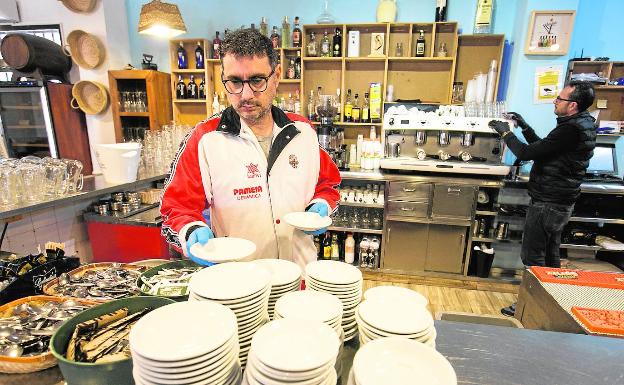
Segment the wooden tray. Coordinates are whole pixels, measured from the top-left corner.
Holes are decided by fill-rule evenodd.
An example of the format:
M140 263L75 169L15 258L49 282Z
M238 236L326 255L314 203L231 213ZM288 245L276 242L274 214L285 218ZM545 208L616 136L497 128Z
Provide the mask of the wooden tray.
M43 370L55 366L57 361L49 350L48 352L36 356L22 357L16 357L0 356L0 373L29 373ZM38 302L42 303L51 301L56 302L63 302L71 298L55 296L38 295L25 297L18 299L0 306L0 318L6 318L11 314L14 308L24 303L34 302ZM84 299L73 299L82 304L91 306L99 303L97 302Z

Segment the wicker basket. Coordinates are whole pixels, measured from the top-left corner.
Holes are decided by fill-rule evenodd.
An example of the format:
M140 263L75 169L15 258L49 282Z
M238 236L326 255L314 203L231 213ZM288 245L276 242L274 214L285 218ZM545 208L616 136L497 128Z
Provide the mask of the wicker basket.
M60 0L64 6L74 12L81 13L88 13L92 12L97 4L97 0Z
M94 115L101 113L107 109L109 102L109 97L107 89L103 84L94 81L80 80L72 87L72 94L73 98L71 102L71 107L75 109L80 108L84 113Z
M86 271L91 270L104 270L108 268L114 264L109 262L105 262L103 263L97 263L87 264L79 267L69 272L70 277L75 278L81 277ZM48 295L53 296L61 296L57 293L56 289L58 285L59 279L58 277L45 283L42 288L43 292ZM130 264L123 264L122 262L121 266L127 269L132 270L143 271L147 269L143 266L139 266ZM99 303L106 302L109 300L102 300L88 299L91 301L97 302Z
M105 55L105 47L97 37L82 30L73 30L67 37L67 43L64 47L64 52L73 58L74 61L81 67L87 69L93 69L99 66L104 61Z
M0 373L29 373L43 370L55 366L57 361L50 351L40 355L27 357L16 357L0 356ZM51 301L58 302L63 302L69 298L40 295L25 297L0 306L0 318L5 318L11 314L14 308L24 303L35 302L47 302ZM85 305L95 305L97 302L81 299L76 300Z

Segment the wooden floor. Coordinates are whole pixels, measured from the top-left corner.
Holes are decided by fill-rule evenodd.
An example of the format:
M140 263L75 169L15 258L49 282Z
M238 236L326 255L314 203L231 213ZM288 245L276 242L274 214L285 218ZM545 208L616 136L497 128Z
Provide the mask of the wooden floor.
M486 290L480 289L480 290L443 286L437 286L429 284L419 284L365 279L363 285L364 291L369 288L380 285L389 285L405 287L416 291L428 298L429 302L428 308L434 316L436 312L446 311L450 311L494 315L501 316L500 309L511 304L517 300L517 294L506 292Z

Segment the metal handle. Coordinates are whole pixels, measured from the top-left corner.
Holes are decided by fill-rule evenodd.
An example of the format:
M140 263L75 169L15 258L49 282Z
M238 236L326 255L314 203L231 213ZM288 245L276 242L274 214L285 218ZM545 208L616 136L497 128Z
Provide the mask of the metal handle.
M414 192L417 190L414 188L410 189L403 187L403 191L406 192Z
M461 188L454 188L450 187L447 189L447 193L451 194L451 193L455 194L459 195L457 194L461 193Z
M460 234L460 247L463 246L464 240L464 234Z
M402 211L414 211L414 208L410 208L402 207L399 209Z

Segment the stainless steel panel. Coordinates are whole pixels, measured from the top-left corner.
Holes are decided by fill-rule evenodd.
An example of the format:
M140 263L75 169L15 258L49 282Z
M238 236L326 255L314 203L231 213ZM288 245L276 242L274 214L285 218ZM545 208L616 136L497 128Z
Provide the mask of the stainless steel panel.
M429 199L432 191L432 184L428 183L402 181L400 182L389 182L389 188L388 199L397 199L411 201L416 201L424 199Z
M432 208L432 218L459 218L468 219L472 218L474 209L476 203L477 187L473 186L442 184L435 184Z
M427 254L428 231L429 225L423 224L393 221L387 221L384 235L385 241L384 250L384 254L382 262L384 269L399 270L409 272L424 271Z
M429 201L423 200L425 201L415 202L393 201L387 201L387 216L401 216L410 217L427 218L429 213Z
M466 245L466 234L469 229L465 227L442 225L429 225L427 254L425 264L425 270L430 271L461 274L463 270L465 243Z

